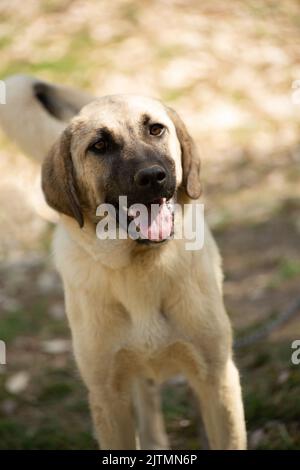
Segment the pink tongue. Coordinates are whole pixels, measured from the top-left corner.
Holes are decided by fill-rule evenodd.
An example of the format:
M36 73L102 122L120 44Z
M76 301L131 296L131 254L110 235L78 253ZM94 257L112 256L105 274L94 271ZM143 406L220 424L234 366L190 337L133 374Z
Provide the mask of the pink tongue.
M161 241L167 238L171 235L172 231L173 223L172 213L165 200L163 200L162 204L152 204L151 209L148 222L146 221L141 221L140 226L140 232L143 238L148 239L152 241Z

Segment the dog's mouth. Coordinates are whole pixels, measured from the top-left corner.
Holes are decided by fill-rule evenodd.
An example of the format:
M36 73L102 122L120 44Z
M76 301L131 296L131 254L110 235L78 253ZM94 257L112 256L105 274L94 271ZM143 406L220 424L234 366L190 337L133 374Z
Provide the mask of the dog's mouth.
M166 241L172 238L174 231L175 195L171 198L161 197L153 200L147 203L136 203L132 204L128 207L118 207L118 222L121 227L126 230L130 238L131 238L139 243L148 244L158 244ZM124 222L127 223L127 227L124 226ZM123 214L123 218L121 215L121 210Z
M161 197L161 198L156 199L145 205L146 210L144 214L140 214L137 218L134 206L128 209L128 217L131 224L133 223L140 236L136 241L143 242L161 243L172 237L174 232L174 202L173 198L169 199Z

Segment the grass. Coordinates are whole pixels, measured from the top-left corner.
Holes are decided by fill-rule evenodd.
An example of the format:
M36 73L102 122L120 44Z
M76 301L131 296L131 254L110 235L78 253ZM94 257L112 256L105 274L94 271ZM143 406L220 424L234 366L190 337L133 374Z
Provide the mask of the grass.
M20 335L31 335L40 332L43 327L44 319L42 314L44 309L42 304L36 304L30 311L18 310L2 314L0 318L0 325L1 339L9 344Z
M87 56L86 51L95 48L94 42L90 35L89 31L84 27L70 36L66 53L62 56L48 60L46 53L44 60L36 60L29 57L26 59L14 58L0 66L0 77L3 78L15 74L20 73L36 75L52 80L62 80L69 81L71 76L73 82L78 86L89 87L89 79L86 77L91 77L94 64L87 60ZM36 47L41 50L47 50L47 47L51 45L48 40L44 38L37 42ZM12 39L9 35L3 39L4 41L3 47L9 44ZM99 67L102 64L101 53L99 56ZM0 49L1 47L1 38L0 40Z
M82 450L95 449L95 442L89 431L80 431L72 430L67 426L62 426L53 415L53 418L46 419L41 422L37 428L28 428L25 423L21 424L11 419L5 419L0 421L0 449L23 450L29 449L40 450L52 450L75 449Z
M279 275L282 280L290 280L300 276L300 261L293 259L286 259L281 262L279 269Z
M243 381L244 399L247 425L249 434L258 429L263 430L264 437L257 447L262 449L294 449L299 448L300 442L299 427L300 403L299 399L300 385L300 377L299 368L291 363L291 349L289 344L284 343L273 345L267 342L259 345L255 349L249 348L248 352L243 354L244 358L240 361ZM284 382L279 381L282 372L286 372L286 378ZM247 367L247 374L243 374L244 367Z

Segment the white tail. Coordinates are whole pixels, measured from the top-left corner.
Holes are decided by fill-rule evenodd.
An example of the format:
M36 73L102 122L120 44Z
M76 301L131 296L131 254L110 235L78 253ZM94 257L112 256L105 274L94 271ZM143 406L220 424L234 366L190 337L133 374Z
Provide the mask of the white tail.
M92 95L69 87L52 84L33 77L22 75L14 75L5 80L6 96L6 104L0 104L0 125L9 138L15 142L23 152L37 160L41 161L60 134L64 129L71 118L78 113L83 106L94 99Z

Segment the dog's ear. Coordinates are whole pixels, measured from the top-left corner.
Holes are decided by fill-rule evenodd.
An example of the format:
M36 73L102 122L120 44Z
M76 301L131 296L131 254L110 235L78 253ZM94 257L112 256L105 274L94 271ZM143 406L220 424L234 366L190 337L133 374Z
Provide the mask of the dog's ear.
M84 222L76 186L75 175L71 153L71 141L72 137L71 126L68 126L64 131L59 139L50 150L43 163L42 168L42 187L47 203L53 208L59 212L75 218L81 228Z
M172 109L168 107L168 113L174 124L176 129L177 137L180 143L183 174L182 184L187 195L192 199L198 199L201 194L200 171L201 164L199 155L195 144L192 138L189 134L185 125L177 113Z

